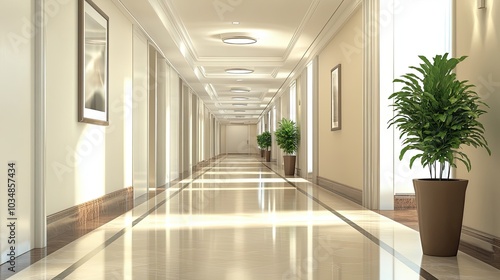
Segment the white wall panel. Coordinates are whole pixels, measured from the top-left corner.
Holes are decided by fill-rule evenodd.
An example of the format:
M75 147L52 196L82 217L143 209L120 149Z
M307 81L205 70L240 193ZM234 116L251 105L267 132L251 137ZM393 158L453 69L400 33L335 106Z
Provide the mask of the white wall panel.
M134 197L139 197L147 193L148 183L147 173L148 159L148 103L147 105L148 97L148 43L146 37L138 30L134 28L133 45L133 121L133 175Z
M157 109L157 126L158 140L157 147L158 151L157 166L157 186L165 186L169 181L169 167L168 150L170 149L168 141L170 134L169 127L170 125L168 115L168 89L169 67L167 64L165 59L159 55L157 61L157 79L158 83L157 88L157 100L158 104Z
M46 115L46 183L47 215L52 214L76 205L81 204L126 187L125 179L127 178L125 155L126 148L124 139L126 119L129 107L125 104L127 94L130 94L132 81L132 24L111 1L95 0L96 5L100 7L109 18L109 127L77 122L78 56L78 39L75 32L78 26L77 1L59 1L58 12L52 14L46 26L46 86L47 90Z
M250 152L249 145L249 136L248 127L245 125L226 125L226 152L229 154L246 154Z
M34 136L34 94L33 90L34 80L34 75L32 66L34 61L33 53L34 37L29 33L31 26L27 25L32 17L33 1L1 1L0 6L0 56L2 67L0 67L0 81L2 102L0 104L1 135L0 140L0 182L2 182L0 190L0 218L2 226L0 228L0 263L3 263L9 259L10 246L15 246L14 257L19 255L31 249L32 245L31 227L32 229L32 204L34 168L33 162L34 150L32 140ZM15 192L11 192L13 197L8 196L8 179L15 180ZM9 215L8 204L14 202L7 199L15 199L14 216ZM8 172L8 165L10 161L15 162L15 171ZM13 233L17 244L9 244L8 239ZM11 222L15 223L12 234L8 226ZM17 218L17 220L8 220L8 218ZM14 175L10 178L9 173Z
M170 116L170 180L172 181L178 179L181 171L180 164L180 150L179 135L181 134L180 127L180 94L180 80L178 74L174 70L170 71L169 87L170 91L169 90L170 102L169 106Z

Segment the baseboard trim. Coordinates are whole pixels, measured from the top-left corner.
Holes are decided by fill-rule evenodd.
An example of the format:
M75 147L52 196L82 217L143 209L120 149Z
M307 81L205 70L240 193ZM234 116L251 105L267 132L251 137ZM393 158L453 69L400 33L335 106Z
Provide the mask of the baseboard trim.
M500 270L500 238L480 231L463 225L461 240L459 249L463 252L488 264Z
M416 203L415 194L395 194L394 197L394 210L401 210L416 209Z
M322 187L330 191L348 199L356 203L361 205L362 203L362 191L354 188L334 181L318 176L317 179L317 184Z
M50 239L55 238L64 233L70 230L73 231L83 226L88 222L97 219L102 215L110 216L111 215L120 215L133 208L134 202L133 187L129 187L105 195L97 199L81 204L69 208L47 216L47 238Z

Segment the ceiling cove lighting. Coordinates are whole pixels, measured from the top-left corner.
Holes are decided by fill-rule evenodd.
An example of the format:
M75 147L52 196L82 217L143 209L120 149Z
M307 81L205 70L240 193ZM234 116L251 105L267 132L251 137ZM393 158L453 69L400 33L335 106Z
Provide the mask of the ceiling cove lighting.
M254 72L254 70L243 68L231 68L229 69L225 69L225 72L229 74L249 74Z
M223 36L222 41L227 44L240 45L246 45L253 44L257 42L257 39L247 36L231 36L229 37L224 37Z
M246 93L250 92L250 89L246 88L231 88L230 91L234 93Z
M243 103L242 103L238 103L236 104L232 104L233 106L238 107L244 107L248 105Z

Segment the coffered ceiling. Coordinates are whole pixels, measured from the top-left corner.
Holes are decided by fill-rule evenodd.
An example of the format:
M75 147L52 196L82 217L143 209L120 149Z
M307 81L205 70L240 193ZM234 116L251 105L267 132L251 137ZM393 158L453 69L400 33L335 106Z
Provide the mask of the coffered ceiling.
M221 123L256 123L260 117L282 93L317 53L326 44L359 4L361 0L161 0L116 0L122 7L151 38L153 42L196 94ZM222 39L231 36L248 36L257 40L255 44L237 45L224 43ZM247 69L254 71L250 74L228 74L225 70L230 68ZM240 93L232 91L239 89Z

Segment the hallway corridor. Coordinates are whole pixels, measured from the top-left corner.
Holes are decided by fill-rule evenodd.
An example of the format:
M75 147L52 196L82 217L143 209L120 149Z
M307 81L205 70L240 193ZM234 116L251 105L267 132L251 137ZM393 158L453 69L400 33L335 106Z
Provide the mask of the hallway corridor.
M296 177L284 178L274 164L266 163L257 157L229 155L221 158L125 214L97 229L14 275L11 279L214 279L248 280L313 279L500 279L500 271L460 252L457 258L422 257L418 232Z

